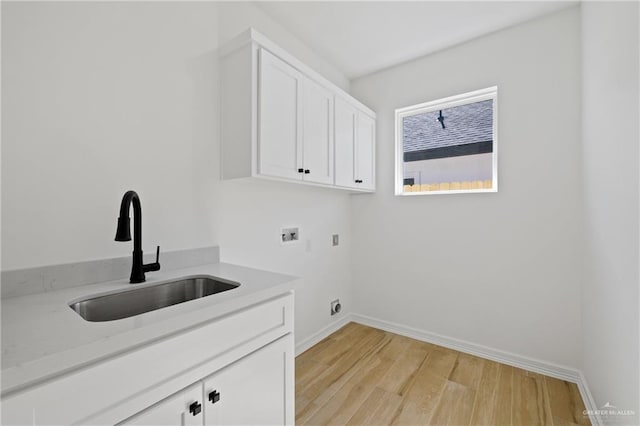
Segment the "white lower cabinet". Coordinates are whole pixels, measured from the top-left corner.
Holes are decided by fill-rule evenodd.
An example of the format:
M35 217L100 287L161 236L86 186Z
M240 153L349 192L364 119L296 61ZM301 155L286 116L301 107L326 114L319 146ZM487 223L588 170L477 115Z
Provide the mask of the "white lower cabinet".
M294 423L293 391L292 380L294 372L292 335L288 334L220 370L212 375L165 399L122 423L124 425L151 426L160 425L184 426L245 425L282 425Z
M292 346L287 341L289 335L251 354L204 380L205 411L204 424L208 426L219 425L276 425L293 424L293 389L284 378L293 376L294 372ZM292 398L287 398L289 392Z
M244 306L205 323L197 323L193 327L107 359L2 397L1 424L41 426L74 424L79 425L187 425L294 424L294 381L293 292L287 292Z

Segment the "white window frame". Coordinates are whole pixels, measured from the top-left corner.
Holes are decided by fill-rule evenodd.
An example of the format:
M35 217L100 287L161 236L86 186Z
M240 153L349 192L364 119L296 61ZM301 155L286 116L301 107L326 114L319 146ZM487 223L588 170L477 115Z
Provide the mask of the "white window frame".
M395 154L395 195L403 196L442 194L478 193L497 192L498 188L498 172L497 168L498 160L497 154L498 148L498 124L497 86L491 87L466 93L419 104L397 109L395 111L395 132L396 138L395 143L396 147ZM492 173L492 188L438 191L404 192L403 187L403 181L404 177L403 172L404 159L403 138L403 118L409 116L440 110L491 99L493 102L493 112Z

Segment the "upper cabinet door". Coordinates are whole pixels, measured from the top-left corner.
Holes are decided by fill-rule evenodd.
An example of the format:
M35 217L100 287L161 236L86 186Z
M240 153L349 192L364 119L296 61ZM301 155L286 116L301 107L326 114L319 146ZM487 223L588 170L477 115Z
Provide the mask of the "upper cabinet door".
M258 122L258 174L300 180L304 174L297 170L303 167L302 156L302 128L301 123L302 75L294 68L264 49L259 49L259 92L258 101L259 105Z
M333 160L334 156L333 115L333 94L328 90L306 77L303 77L303 100L302 104L303 150L304 180L307 181L328 184L333 184L334 168Z
M355 172L355 155L356 121L357 113L355 108L340 98L335 96L335 172L335 184L339 186L350 187L357 187Z
M359 111L357 115L356 144L355 154L356 156L356 179L359 185L359 188L372 190L375 189L375 120Z

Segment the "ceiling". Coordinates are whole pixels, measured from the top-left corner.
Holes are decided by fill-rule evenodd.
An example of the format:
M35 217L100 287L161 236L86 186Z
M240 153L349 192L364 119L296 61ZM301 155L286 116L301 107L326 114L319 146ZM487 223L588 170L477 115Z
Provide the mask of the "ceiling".
M318 54L352 79L422 56L506 27L577 4L577 2L553 1L393 1L354 2L330 1L325 2L295 1L287 2L261 1L255 3L268 15L287 29Z

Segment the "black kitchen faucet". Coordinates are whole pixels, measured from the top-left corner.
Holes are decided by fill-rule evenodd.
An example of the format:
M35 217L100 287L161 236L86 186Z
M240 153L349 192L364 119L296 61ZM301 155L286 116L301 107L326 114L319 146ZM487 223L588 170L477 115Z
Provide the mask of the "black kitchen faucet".
M131 204L133 204L134 216L134 231L133 246L134 244L132 267L130 279L130 283L141 283L145 281L145 272L160 270L159 255L160 247L157 245L156 258L155 263L143 264L142 237L142 221L141 204L138 194L134 191L130 190L125 193L122 199L115 240L118 241L131 241L129 209Z

